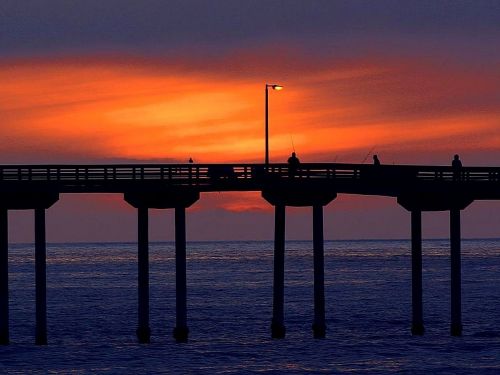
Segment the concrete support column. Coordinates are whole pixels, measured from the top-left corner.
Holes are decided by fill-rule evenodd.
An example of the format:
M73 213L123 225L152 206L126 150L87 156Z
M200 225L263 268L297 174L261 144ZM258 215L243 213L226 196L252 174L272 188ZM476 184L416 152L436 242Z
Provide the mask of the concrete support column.
M35 271L36 293L36 326L35 343L38 345L47 345L47 339L46 288L46 240L45 217L45 208L35 208Z
M9 345L9 299L8 276L8 210L0 207L0 345Z
M186 266L186 230L185 207L175 207L175 230L176 252L176 326L174 329L173 335L177 342L187 342L189 331L187 324L187 289Z
M323 226L323 209L322 205L313 205L313 243L314 265L314 321L312 326L315 339L316 338L324 338L326 333L325 314L324 278L324 249Z
M272 338L284 338L286 333L286 329L284 325L284 265L285 243L285 205L275 205L275 230L274 253L274 268L273 291L273 314L271 326Z
M411 234L412 256L412 325L411 329L412 335L424 335L423 314L422 289L422 235L421 214L421 210L411 210Z
M450 332L452 336L461 336L462 332L461 305L461 240L460 217L460 209L450 209L450 231L451 253L451 323Z
M140 207L138 210L138 327L136 331L137 337L140 343L150 343L149 311L149 271L148 238L148 209L144 207Z

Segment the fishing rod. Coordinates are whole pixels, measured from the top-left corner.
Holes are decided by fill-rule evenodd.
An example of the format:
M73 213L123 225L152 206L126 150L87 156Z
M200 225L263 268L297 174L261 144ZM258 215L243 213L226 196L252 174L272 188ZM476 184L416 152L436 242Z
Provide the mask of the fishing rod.
M376 147L376 145L374 145L369 151L364 158L361 163L362 164L366 163L365 162L371 154L372 154Z

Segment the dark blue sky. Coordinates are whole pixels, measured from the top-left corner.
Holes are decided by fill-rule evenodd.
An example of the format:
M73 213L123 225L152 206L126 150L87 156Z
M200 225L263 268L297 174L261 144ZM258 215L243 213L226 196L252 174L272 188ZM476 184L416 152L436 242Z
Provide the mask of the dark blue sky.
M378 48L385 43L387 49L408 51L434 48L436 41L440 41L440 48L460 49L472 47L499 54L491 43L500 37L500 1L471 1L403 1L393 0L363 1L357 0L341 1L315 0L311 1L285 0L250 1L160 0L74 0L3 0L0 4L0 50L3 57L20 55L86 52L121 51L130 52L171 53L176 50L202 51L215 53L232 49L279 42L305 48L336 50L340 53L346 53L350 50L371 49L374 43Z

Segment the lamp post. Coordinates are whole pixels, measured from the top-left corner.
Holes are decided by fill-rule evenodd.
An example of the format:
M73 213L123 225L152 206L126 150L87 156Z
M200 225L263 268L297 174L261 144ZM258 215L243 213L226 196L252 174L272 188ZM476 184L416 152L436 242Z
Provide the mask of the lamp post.
M266 82L265 89L265 164L267 168L269 164L269 121L268 117L269 112L268 107L268 97L269 97L268 93L268 89L271 88L274 90L279 91L283 89L283 86L276 84L267 84Z

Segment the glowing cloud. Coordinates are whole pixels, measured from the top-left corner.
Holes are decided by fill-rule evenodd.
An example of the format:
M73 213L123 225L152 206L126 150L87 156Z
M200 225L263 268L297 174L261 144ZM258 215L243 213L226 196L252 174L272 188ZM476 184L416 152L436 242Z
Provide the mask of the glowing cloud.
M287 87L282 93L270 93L270 145L272 162L285 161L293 143L303 161L332 161L339 156L345 160L354 153L363 154L375 145L387 153L404 146L409 151L418 152L431 144L430 153L449 148L450 144L461 149L500 146L500 138L491 136L497 126L499 111L497 103L500 78L494 69L478 71L460 65L443 67L428 61L368 60L362 61L308 60L282 50L275 58L259 65L255 56L247 59L239 55L207 61L205 70L199 70L199 61L177 61L123 58L0 61L0 110L3 123L0 132L4 162L80 161L113 159L186 161L191 156L198 162L261 161L263 157L263 102L265 77L269 77ZM294 61L281 66L275 59Z

